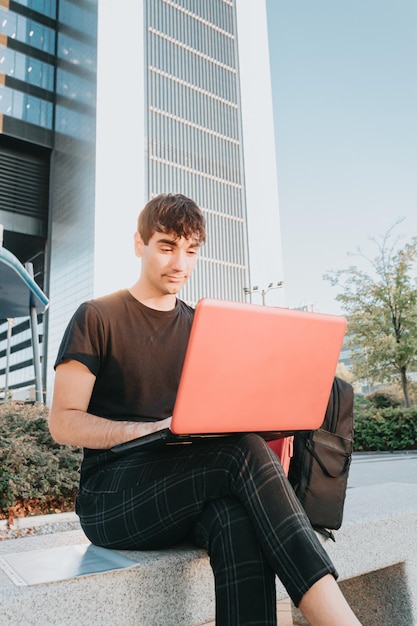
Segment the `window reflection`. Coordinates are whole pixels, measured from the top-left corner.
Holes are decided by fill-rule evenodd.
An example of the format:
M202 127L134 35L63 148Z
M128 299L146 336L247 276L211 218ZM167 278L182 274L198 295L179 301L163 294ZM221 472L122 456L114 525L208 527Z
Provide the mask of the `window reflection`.
M53 67L34 58L28 57L23 54L12 50L8 48L0 48L0 73L16 78L30 84L38 86L50 91L53 91L54 77Z
M53 54L55 45L55 34L53 30L45 26L27 18L0 7L0 32L9 37L18 41L25 43L43 51Z
M13 90L6 87L0 86L0 113L46 128L52 129L52 104L36 97Z
M27 7L42 14L52 18L56 18L56 0L15 0L17 4L19 4Z

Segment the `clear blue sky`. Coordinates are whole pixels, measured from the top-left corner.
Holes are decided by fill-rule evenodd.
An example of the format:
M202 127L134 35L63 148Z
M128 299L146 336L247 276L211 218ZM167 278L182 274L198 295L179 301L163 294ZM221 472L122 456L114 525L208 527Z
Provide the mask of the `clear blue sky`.
M342 269L361 262L350 255L358 246L373 256L376 251L369 239L384 234L398 218L406 218L394 232L404 243L417 233L417 0L271 0L267 0L272 87L273 93L285 285L288 306L313 305L322 312L339 313L340 309L334 299L338 291L321 277L328 270Z

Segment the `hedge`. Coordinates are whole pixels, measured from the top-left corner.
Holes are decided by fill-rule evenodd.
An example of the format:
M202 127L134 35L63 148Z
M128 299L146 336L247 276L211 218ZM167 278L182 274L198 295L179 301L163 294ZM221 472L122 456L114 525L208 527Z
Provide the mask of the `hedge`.
M395 407L377 408L365 400L359 398L355 399L354 419L354 451L389 451L417 449L417 405L407 409L403 407Z
M54 502L54 503L73 502L78 485L81 454L80 449L57 445L50 436L47 423L48 408L10 403L0 406L0 512L6 515L17 502L35 499L41 503Z
M27 502L33 499L39 503L45 503L42 512L52 512L56 503L63 503L68 511L72 508L79 481L79 468L82 454L80 449L56 444L50 436L47 424L48 409L44 407L14 404L0 405L0 516L9 516L18 503L28 512ZM364 398L355 397L355 420L354 451L366 450L387 451L417 449L417 405L410 409L400 408L377 408ZM52 505L51 511L48 510L48 502Z

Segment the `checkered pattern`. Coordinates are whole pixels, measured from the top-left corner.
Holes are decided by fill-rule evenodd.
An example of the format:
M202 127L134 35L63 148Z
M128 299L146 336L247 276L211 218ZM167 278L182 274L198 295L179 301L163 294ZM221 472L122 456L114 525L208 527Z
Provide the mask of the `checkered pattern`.
M158 549L174 545L185 539L190 539L208 551L215 577L216 593L216 625L276 625L275 574L279 576L296 606L312 584L328 573L337 574L327 554L322 547L284 474L278 458L258 435L246 434L215 441L207 440L199 444L166 447L156 452L138 452L119 457L107 451L98 458L88 459L83 466L80 492L77 498L77 509L84 531L93 543L110 548L123 549Z

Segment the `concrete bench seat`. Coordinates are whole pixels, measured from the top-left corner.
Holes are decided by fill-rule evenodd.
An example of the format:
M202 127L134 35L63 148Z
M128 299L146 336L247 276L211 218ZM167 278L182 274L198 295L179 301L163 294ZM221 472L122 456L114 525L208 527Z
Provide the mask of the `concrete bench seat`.
M0 570L0 590L1 624L56 626L120 626L195 626L214 621L214 587L212 573L206 553L190 546L183 546L173 549L148 552L124 551L120 553L138 563L130 568L31 586L16 586L6 574ZM383 485L350 489L347 494L343 527L336 533L336 543L323 539L324 544L335 563L340 575L340 585L364 626L417 626L417 484L392 483ZM89 543L81 530L75 530L49 535L27 537L0 542L0 555ZM277 599L283 599L288 594L277 580ZM293 614L294 623L304 623L297 610Z
M380 485L348 489L342 528L335 532L336 542L322 541L338 570L340 587L360 620L364 626L417 626L417 484L391 483ZM293 619L296 626L306 623L299 611L293 610Z

